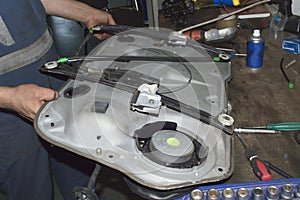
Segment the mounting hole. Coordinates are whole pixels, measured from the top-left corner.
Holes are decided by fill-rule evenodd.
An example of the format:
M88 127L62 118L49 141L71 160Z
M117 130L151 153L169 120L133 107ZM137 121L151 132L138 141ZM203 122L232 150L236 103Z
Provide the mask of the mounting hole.
M225 114L221 114L218 116L218 120L222 125L227 126L232 126L234 122L233 116L232 118L230 115Z
M219 167L218 170L219 172L223 172L224 171L223 168Z
M87 85L78 85L80 86L72 87L67 88L64 92L64 97L67 98L72 98L76 97L81 96L89 92L90 91L90 87Z
M47 118L50 116L47 114L44 116Z
M115 157L112 155L107 156L111 159Z
M230 58L231 57L226 54L221 54L223 53L219 54L219 57L224 60L229 60Z
M210 104L215 104L219 102L219 100L217 96L207 96L205 99L206 102Z
M54 121L53 123L52 121L50 124L51 127L54 127L55 125Z
M101 138L100 134L99 136L96 137L98 141L99 140L101 139Z
M49 62L44 65L46 69L53 69L57 67L58 67L58 62L56 61L51 61L53 62Z

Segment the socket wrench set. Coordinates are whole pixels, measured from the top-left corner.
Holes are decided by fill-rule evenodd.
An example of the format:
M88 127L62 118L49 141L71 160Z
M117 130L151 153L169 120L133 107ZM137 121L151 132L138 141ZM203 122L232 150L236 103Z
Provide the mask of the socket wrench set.
M256 200L261 200L265 199L269 200L282 199L288 200L293 199L300 199L300 178L292 178L290 179L285 179L265 181L247 182L228 184L210 185L202 186L198 188L193 190L188 194L175 200L209 200L247 200L251 199Z

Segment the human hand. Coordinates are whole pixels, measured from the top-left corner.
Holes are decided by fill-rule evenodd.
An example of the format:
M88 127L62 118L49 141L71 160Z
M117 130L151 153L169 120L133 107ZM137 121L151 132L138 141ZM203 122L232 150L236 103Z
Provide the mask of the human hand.
M34 118L37 112L44 103L58 98L58 92L51 89L42 87L32 84L23 84L25 85L20 85L14 88L12 88L12 92L11 101L9 108L15 111L22 116L32 121L33 121Z
M108 13L100 10L95 9L93 13L90 14L86 22L86 25L88 29L92 28L97 25L101 24L116 25L116 23L112 16ZM102 34L95 34L94 36L98 38L99 39L104 39L108 37L109 37L109 35L104 33Z
M94 8L86 4L76 0L41 0L42 3L48 15L52 15L61 17L84 23L88 29L90 29L95 26L97 25L104 24L115 25L116 23L112 16L108 13L104 11ZM110 35L104 34L96 34L95 36L100 39L104 39Z

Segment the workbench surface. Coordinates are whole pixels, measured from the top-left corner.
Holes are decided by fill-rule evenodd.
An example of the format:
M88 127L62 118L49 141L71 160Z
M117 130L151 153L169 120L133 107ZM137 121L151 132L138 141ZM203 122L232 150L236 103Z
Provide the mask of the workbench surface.
M268 23L266 18L260 19L253 19L239 20L238 23L243 24L243 27L250 27L248 28L239 28L235 38L227 42L212 44L210 46L233 49L238 53L246 53L247 42L252 33L251 29L255 29L266 25L262 32L265 42L263 65L260 69L254 70L247 67L245 57L236 57L231 60L232 64L232 78L228 85L228 100L232 106L232 110L230 114L235 119L234 128L244 127L263 126L269 123L274 123L300 121L300 56L293 54L281 49L282 40L275 41L270 38ZM300 177L300 145L295 141L294 136L295 132L285 132L277 134L240 134L246 143L261 157L294 177ZM232 177L223 182L230 183L248 181L258 181L257 177L253 173L251 167L244 154L244 150L239 140L235 136L235 142L234 171ZM188 17L188 23L193 24L215 18L220 14L218 8L210 8L197 11ZM290 89L286 80L280 69L280 62L283 57L285 66L293 60L297 62L285 70L288 76L295 86L293 89ZM180 30L172 25L169 20L160 15L160 26ZM279 179L283 177L273 172L274 179ZM295 35L285 32L283 38ZM210 24L204 28L208 29L215 26L215 24Z
M300 60L298 55L294 55L281 49L281 42L274 43L268 39L269 30L267 29L262 32L265 38L264 62L263 67L255 71L246 67L246 58L237 57L232 60L232 73L233 77L229 84L229 101L233 108L231 114L235 120L235 127L244 127L263 126L269 123L291 122L300 120L300 109L299 105L300 101ZM249 145L261 157L294 177L300 177L300 146L293 137L295 132L284 132L277 134L242 134L242 136ZM235 169L233 175L227 182L253 181L257 179L252 172L250 165L243 153L243 148L239 140L235 137ZM232 42L239 45L234 49L240 49L241 52L245 52L247 39L251 34L251 30L239 30L238 35ZM285 65L295 59L297 62L293 65L285 70L288 76L295 86L291 90L280 69L280 62L283 57ZM274 173L273 173L274 179L284 178Z
M269 39L269 29L267 28L261 31L265 39L264 60L263 67L255 71L246 67L246 57L236 57L232 59L232 78L228 85L228 97L229 101L232 106L232 110L230 114L235 120L234 127L241 127L261 126L272 123L300 121L300 60L299 56L284 51L281 47L281 41L273 41ZM300 177L300 146L293 137L295 132L284 132L276 134L241 134L246 143L261 157L294 177ZM258 179L254 174L249 163L244 154L244 149L237 137L234 137L234 147L235 151L234 158L234 168L233 175L229 178L217 183L234 183L241 182L258 181ZM246 43L252 32L250 29L239 29L236 37L232 41L211 45L213 46L234 49L239 53L246 53ZM280 69L280 61L284 57L284 65L288 64L291 60L297 60L295 64L285 70L295 87L290 89ZM251 27L256 28L264 22L264 19L257 19L253 20L243 21L243 23L248 23ZM212 14L207 15L207 12L202 11L199 17L204 21L213 17L217 16L217 12L208 12ZM128 196L123 199L141 199L131 193L126 192ZM282 179L283 177L272 171L273 179ZM162 27L171 25L168 20L162 19ZM285 32L285 38L293 35ZM107 180L107 184L112 184Z

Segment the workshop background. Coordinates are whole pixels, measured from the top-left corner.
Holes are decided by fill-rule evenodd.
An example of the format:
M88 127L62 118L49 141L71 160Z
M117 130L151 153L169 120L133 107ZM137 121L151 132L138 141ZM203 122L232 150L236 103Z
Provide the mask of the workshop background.
M299 49L292 53L282 48L283 39L294 36L299 37L299 33L291 33L290 29L282 32L282 38L274 39L274 35L270 35L270 23L275 13L274 8L270 8L272 15L260 18L238 19L238 29L236 35L227 41L210 42L210 45L220 48L231 49L233 54L246 54L247 42L254 29L261 29L265 42L263 62L263 66L256 70L249 68L246 63L246 57L237 55L231 60L232 64L232 78L228 84L228 99L232 108L230 114L235 120L235 127L250 127L263 126L270 123L293 122L300 121L300 68ZM247 145L258 154L262 158L285 172L295 178L300 176L300 153L299 131L284 131L280 133L272 134L245 133L240 134ZM107 200L142 200L143 198L137 195L128 188L121 173L108 167L103 166L100 173L98 186L101 190ZM215 18L221 14L221 7L201 5L201 0L193 2L199 4L200 8L189 13L188 12L177 21L173 18L164 16L164 13L160 6L158 19L160 27L171 28L175 30L179 30L184 27ZM239 140L235 136L234 145L235 152L234 157L234 171L231 177L220 182L207 184L213 188L220 184L225 184L238 183L242 186L244 182L259 181L252 170L249 162L244 154L244 148ZM124 0L109 0L108 8L116 8L122 6L134 7L134 1ZM294 16L300 9L300 5L298 0L294 0L292 9ZM56 186L54 200L59 200L63 199ZM285 178L272 170L273 180ZM215 27L215 22L201 28L205 31ZM280 65L283 58L283 66L292 63L288 68L284 67L284 75ZM289 88L287 78L294 84L293 88ZM258 11L252 14L265 14L265 12ZM4 200L5 196L0 194L0 200ZM158 1L159 6L163 1ZM297 23L299 27L299 19Z

